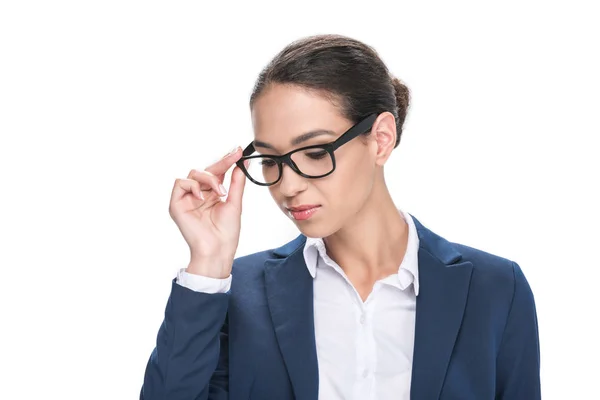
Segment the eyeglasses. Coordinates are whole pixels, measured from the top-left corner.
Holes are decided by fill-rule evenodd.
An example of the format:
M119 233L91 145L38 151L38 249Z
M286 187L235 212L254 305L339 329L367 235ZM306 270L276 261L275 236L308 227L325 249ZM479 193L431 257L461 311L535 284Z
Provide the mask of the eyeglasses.
M245 148L240 159L235 163L253 183L262 186L270 186L276 184L282 178L283 164L287 164L295 172L304 177L313 179L325 177L334 172L336 165L334 151L358 136L370 130L378 115L374 113L361 120L334 141L326 144L313 145L296 149L282 155L251 155L256 151L252 143ZM243 164L247 160L248 166Z

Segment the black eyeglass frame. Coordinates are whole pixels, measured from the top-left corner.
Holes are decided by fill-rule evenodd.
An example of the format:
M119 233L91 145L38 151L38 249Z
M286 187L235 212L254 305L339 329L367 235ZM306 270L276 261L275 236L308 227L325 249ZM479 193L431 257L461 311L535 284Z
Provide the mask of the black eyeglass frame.
M334 141L329 143L323 144L313 145L295 149L283 155L261 155L251 156L256 151L252 141L244 150L241 158L235 163L253 183L262 186L269 186L277 184L282 179L283 163L287 164L296 173L303 177L311 179L316 179L325 177L333 173L336 168L336 164L334 151L358 136L367 132L371 129L378 115L377 113L373 113L360 121L349 129ZM293 153L310 149L322 149L328 152L332 161L332 170L328 173L317 176L313 176L302 173L294 162L291 157ZM265 183L259 182L252 178L250 174L245 167L244 161L255 158L268 158L275 161L279 170L279 177L274 183Z

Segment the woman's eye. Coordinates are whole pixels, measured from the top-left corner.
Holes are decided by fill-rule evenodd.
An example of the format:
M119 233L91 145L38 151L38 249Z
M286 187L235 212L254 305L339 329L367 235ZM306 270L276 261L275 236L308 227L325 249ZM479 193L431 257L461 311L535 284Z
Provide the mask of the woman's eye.
M276 165L276 162L274 160L268 159L263 159L260 161L260 165L263 166L268 167Z
M305 154L310 158L316 160L322 159L322 158L326 157L328 153L325 151L321 151L317 152L314 152Z

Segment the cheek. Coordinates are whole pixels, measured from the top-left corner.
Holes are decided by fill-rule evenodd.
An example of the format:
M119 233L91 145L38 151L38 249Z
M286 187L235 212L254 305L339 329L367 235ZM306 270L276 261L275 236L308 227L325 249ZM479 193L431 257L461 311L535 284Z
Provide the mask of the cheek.
M356 146L351 152L341 155L337 161L337 167L339 170L340 180L349 188L356 188L362 186L367 182L372 179L374 171L374 160L372 160L366 146Z
M329 178L320 183L319 188L332 205L338 208L355 208L363 203L370 193L374 179L374 164L365 156L360 156L353 159L347 157L337 162L336 170Z

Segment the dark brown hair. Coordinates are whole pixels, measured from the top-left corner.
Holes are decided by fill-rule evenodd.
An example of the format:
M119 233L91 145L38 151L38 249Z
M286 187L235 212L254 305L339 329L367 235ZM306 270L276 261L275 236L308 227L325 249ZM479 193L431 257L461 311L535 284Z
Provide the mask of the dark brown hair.
M357 40L345 36L329 34L305 37L290 44L277 54L273 59L260 73L253 90L250 100L251 107L262 92L271 84L291 84L321 92L340 108L341 114L354 123L373 113L391 112L396 119L397 137L394 148L399 144L409 104L409 89L398 79L391 75L386 66L373 48Z

